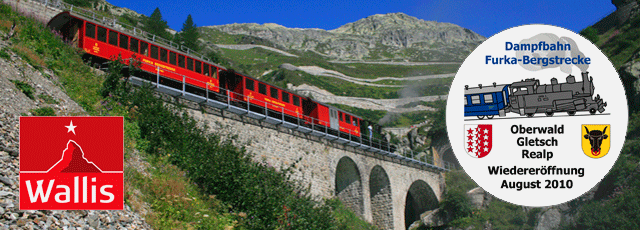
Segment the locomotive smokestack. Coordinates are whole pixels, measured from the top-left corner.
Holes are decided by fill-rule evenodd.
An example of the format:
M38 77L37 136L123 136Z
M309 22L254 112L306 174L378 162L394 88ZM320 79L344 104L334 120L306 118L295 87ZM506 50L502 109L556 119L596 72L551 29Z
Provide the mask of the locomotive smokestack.
M590 83L588 73L587 71L580 73L582 74L583 92L586 94L592 94L591 89L591 81Z
M479 88L482 89L482 84L479 84Z

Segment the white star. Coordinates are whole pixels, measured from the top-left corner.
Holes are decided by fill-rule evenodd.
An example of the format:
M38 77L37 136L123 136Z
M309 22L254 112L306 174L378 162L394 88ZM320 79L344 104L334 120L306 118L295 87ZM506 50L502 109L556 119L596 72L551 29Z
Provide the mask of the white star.
M490 142L486 141L484 143L485 146L488 146L488 143Z
M484 135L484 139L487 140L489 136L488 135Z
M488 134L488 129L484 129L484 133L487 134Z
M73 132L74 136L75 134L75 128L78 126L74 126L72 122L73 121L71 121L69 126L65 126L67 129L68 127L68 132Z
M488 152L489 150L486 146L484 149L484 152Z

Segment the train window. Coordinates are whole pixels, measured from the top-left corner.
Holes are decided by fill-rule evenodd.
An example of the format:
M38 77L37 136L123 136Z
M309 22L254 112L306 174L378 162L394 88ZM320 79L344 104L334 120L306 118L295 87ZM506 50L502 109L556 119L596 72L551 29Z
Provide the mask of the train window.
M213 67L212 67L212 73L211 71L212 78L217 79L217 73L218 75L217 68Z
M203 74L207 76L209 76L210 70L210 65L205 63L203 63Z
M493 94L484 94L484 102L487 103L493 103Z
M144 56L148 56L148 43L143 41L141 41L140 44L140 52L138 52Z
M270 90L271 97L275 99L278 99L278 90L275 88L271 87Z
M352 123L354 126L358 126L358 122L359 120L355 118L354 118L352 122Z
M293 98L293 104L296 106L300 106L300 99L299 97L294 95Z
M160 59L158 59L164 62L167 62L168 51L166 49L160 48Z
M345 114L345 119L346 123L351 123L351 116L347 114Z
M182 55L178 55L178 66L184 68L185 68L185 57Z
M102 27L98 27L97 34L97 39L102 42L106 42L107 38L107 31L106 29Z
M473 95L471 96L472 104L480 104L480 96L478 95Z
M135 52L139 52L138 47L139 49L139 40L138 40L135 38L131 38L130 43L130 48L129 46L130 51Z
M290 102L290 98L289 93L282 91L282 101L288 103Z
M258 92L264 95L266 95L267 94L266 85L262 83L259 83L258 86L259 86L258 88Z
M96 31L95 27L96 27L95 25L90 23L86 23L85 35L91 38L95 38Z
M109 31L109 44L116 46L118 45L118 33L114 31Z
M249 90L254 91L255 89L255 85L253 80L248 78L246 78L245 85L246 85L246 89Z
M197 60L195 62L195 71L198 73L202 74L202 62Z
M338 112L340 120L341 121L345 122L344 121L343 114L342 112Z
M125 35L121 34L120 35L120 47L124 49L128 49L129 43L129 37Z
M191 58L187 58L187 69L193 71L193 59Z
M169 57L169 63L173 65L176 65L176 53L174 52L170 52Z
M158 48L159 47L155 46L152 45L150 49L150 56L151 58L158 59Z
M466 96L464 96L464 104L465 106L468 105L468 97Z

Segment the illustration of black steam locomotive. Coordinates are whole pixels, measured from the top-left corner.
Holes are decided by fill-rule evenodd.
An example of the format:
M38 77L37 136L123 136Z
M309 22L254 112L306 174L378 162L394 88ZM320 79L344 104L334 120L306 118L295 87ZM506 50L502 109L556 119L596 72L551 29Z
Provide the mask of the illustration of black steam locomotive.
M607 104L599 95L593 97L595 88L593 84L593 77L589 77L588 72L582 72L582 82L576 82L574 75L566 76L566 83L559 83L556 78L551 78L551 84L540 85L539 79L527 79L509 84L485 86L479 85L479 87L471 88L465 85L465 116L475 116L481 119L487 118L491 119L496 115L501 116L505 116L507 112L517 113L523 116L532 117L537 113L543 113L547 116L552 116L557 112L565 112L571 116L575 115L577 111L588 111L592 115L598 112L603 113Z

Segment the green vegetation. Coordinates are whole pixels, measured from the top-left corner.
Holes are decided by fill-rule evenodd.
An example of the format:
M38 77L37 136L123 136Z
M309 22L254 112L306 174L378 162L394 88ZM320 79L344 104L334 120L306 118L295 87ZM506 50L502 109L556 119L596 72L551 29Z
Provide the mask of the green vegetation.
M40 94L39 96L38 94L38 98L45 102L45 103L50 104L58 104L58 103L52 96L44 94Z
M175 39L177 43L182 45L191 49L192 50L197 51L201 50L198 44L198 40L200 37L199 33L196 27L198 27L194 23L191 15L189 14L186 20L183 24L183 28L182 28L181 32L176 34Z
M482 229L487 220L491 225L493 229L534 229L539 214L541 210L540 208L534 208L527 211L523 207L511 204L494 198L485 209L474 209L470 204L465 192L478 186L464 171L459 170L453 171L447 173L445 181L447 190L440 205L441 210L443 215L451 221L447 226L462 228L474 227L476 229Z
M55 112L52 108L48 107L40 107L42 108L32 109L30 111L33 116L56 116Z
M141 200L148 203L154 212L147 216L147 220L154 228L161 229L223 229L228 226L235 226L246 217L246 213L229 213L227 206L213 196L205 196L199 192L197 186L185 179L185 173L169 162L167 157L146 157L152 167L148 170L150 170L151 177L146 177L141 173L132 168L128 168L124 171L126 180L129 186L139 189L144 195ZM134 199L131 193L127 192L126 196L127 204L134 207L141 207L140 201Z
M1 50L0 48L0 58L7 59L5 60L10 60L10 56L3 47Z
M598 34L596 29L590 26L581 31L580 34L589 40L594 44L598 42L599 40Z
M386 99L398 98L398 88L390 88L365 86L346 81L339 79L312 75L301 71L292 71L284 69L278 69L280 70L273 71L262 78L264 80L272 83L280 87L286 88L286 84L290 83L296 85L306 84L313 85L326 90L338 96L365 97L369 98Z
M145 31L155 35L159 36L168 40L172 40L173 39L173 35L172 35L166 30L169 28L167 22L162 17L162 15L159 8L156 8L150 16L143 22L145 29Z
M598 189L594 195L594 199L581 204L576 210L571 211L576 214L575 225L565 224L565 229L604 229L613 226L620 229L640 229L640 195L640 175L638 175L638 162L640 162L640 114L638 110L640 101L636 98L638 93L635 87L637 76L630 76L626 74L621 74L628 99L630 113L627 134L624 146L614 166L600 183ZM638 61L635 56L640 50L640 17L636 16L626 22L611 29L599 35L598 45L614 64L617 70L628 61Z
M128 14L124 14L119 17L118 18L118 19L121 23L137 27L139 22L140 22L146 19L142 19L142 18L126 13Z
M440 110L440 109L444 107L444 102L440 101L433 102L420 102L417 104L421 104L438 109L437 111L419 111L400 113L389 112L382 110L375 110L365 109L339 104L329 104L335 107L354 114L363 118L366 120L372 121L388 127L404 127L421 123L427 120L432 121L427 125L431 127L432 137L440 137L444 134L446 137L446 127L444 121L445 112Z
M372 121L377 123L378 121L384 117L387 112L383 110L375 110L365 109L339 104L330 104L330 105L342 110L346 111L361 117L366 120Z
M21 91L23 93L29 98L33 100L34 100L34 88L30 85L29 84L22 81L16 80L11 80L11 82L13 82L17 89Z
M335 220L337 229L351 229L366 230L371 229L369 230L379 229L374 226L356 216L353 212L346 208L338 199L334 198L335 199L326 200L326 205L330 207L333 211L333 217Z
M148 159L148 168L139 162L125 168L125 202L135 210L148 210L146 218L155 229L219 229L232 227L242 229L336 229L341 226L360 228L357 220L336 206L323 205L311 200L306 194L306 190L288 181L287 171L279 172L275 169L252 161L249 153L199 128L194 120L188 116L184 110L167 104L158 99L147 89L128 89L126 85L112 79L122 78L113 73L106 77L112 80L103 85L104 77L96 75L80 58L79 51L64 44L62 40L35 20L18 15L8 5L0 4L0 25L5 25L14 19L18 21L20 32L12 39L12 43L38 52L32 52L44 61L45 66L56 74L68 95L82 106L89 115L113 115L125 117L125 162L131 161L133 155ZM0 26L0 30L6 30L6 26Z
M640 113L635 113L630 116L626 142L618 159L611 170L600 183L593 200L589 201L576 211L577 212L576 225L566 227L572 229L603 229L607 226L614 226L621 229L636 229L640 228L640 208L640 195L640 178L638 168L638 162L640 162L640 128L638 124L640 123Z
M64 2L71 4L78 7L91 7L99 1L97 0L64 0Z
M638 52L638 48L640 48L640 30L640 17L634 17L625 23L614 28L600 35L599 42L597 44L600 48L611 60L616 68L617 69L627 62L630 61L633 55Z
M423 65L410 66L398 65L375 64L353 63L349 64L331 63L326 63L325 65L319 66L328 69L335 70L349 76L367 79L372 79L380 77L395 77L400 78L412 76L417 76L437 74L455 73L461 65L457 64L445 64Z
M94 111L94 105L98 103L100 96L96 93L99 88L99 83L103 80L94 74L91 69L83 63L78 50L68 46L56 35L52 33L42 24L36 21L13 12L10 6L2 4L0 7L0 30L8 31L14 20L17 22L16 31L18 31L15 36L11 39L13 49L29 63L36 67L43 66L51 70L58 76L63 87L67 90L67 94L72 98L90 113Z

